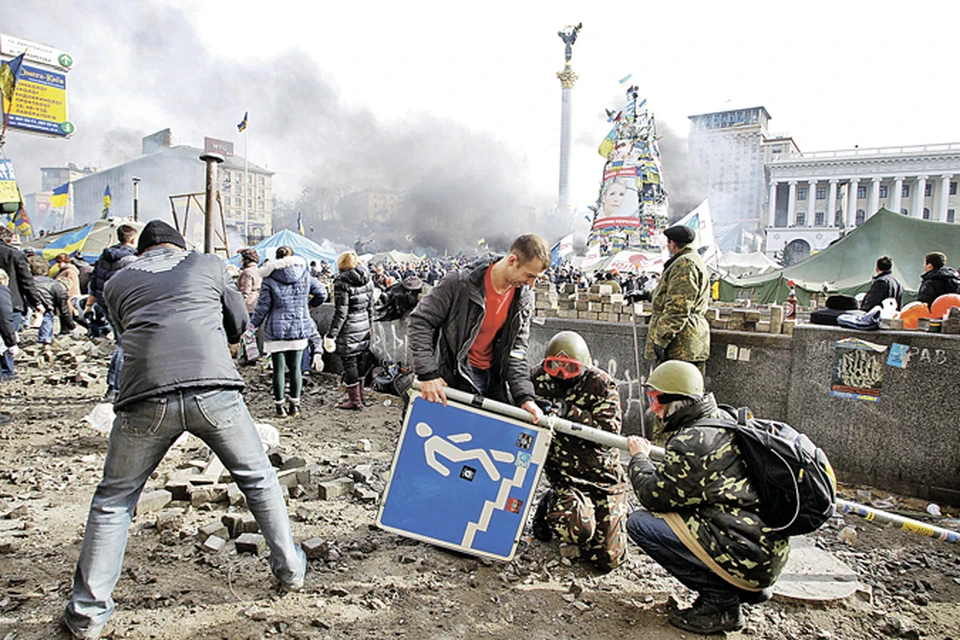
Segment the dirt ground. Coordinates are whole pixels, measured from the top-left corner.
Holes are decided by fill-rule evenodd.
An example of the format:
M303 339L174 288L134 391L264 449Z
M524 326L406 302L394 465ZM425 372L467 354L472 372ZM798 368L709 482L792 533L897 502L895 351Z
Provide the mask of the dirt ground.
M330 544L326 560L312 560L303 592L281 595L270 576L265 555L238 554L232 541L217 553L203 550L196 531L238 507L173 501L160 528L156 512L138 515L131 528L122 575L115 591L117 608L104 637L139 639L355 638L432 640L521 637L530 640L633 638L673 639L694 637L668 626L665 613L669 599L689 603L693 596L633 546L627 564L606 575L561 557L558 542L541 543L524 538L513 562L507 564L460 555L379 530L375 525L377 505L350 495L327 501L310 494L290 498L289 509L296 540L321 537ZM67 599L89 504L101 471L108 440L83 420L102 396L109 343L96 349L68 340L44 353L28 347L17 364L22 379L0 385L1 408L15 417L0 433L0 640L33 640L68 637L57 624ZM855 517L836 517L815 536L818 543L855 569L868 589L848 601L821 608L776 600L747 608L747 627L731 637L786 639L877 638L884 637L960 639L960 550L956 547L872 524ZM399 398L370 393L375 403L359 414L334 408L341 394L336 377L323 373L306 380L301 418L275 420L267 369L244 367L250 383L245 396L256 421L272 424L280 431L280 451L317 464L325 480L349 475L358 465L371 464L376 478L368 484L378 490L387 476L402 420ZM208 451L192 438L169 452L147 488L162 488L170 474L206 460ZM889 500L894 510L922 515L925 503L851 486L844 496L855 501ZM840 542L837 533L849 523L858 533L852 544ZM936 523L956 527L956 511L947 511ZM358 445L362 438L371 441L369 452Z

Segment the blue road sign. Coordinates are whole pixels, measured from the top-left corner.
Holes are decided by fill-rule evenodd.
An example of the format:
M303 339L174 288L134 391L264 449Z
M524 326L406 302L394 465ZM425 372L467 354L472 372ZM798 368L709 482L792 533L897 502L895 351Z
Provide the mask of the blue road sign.
M512 560L551 441L552 432L502 416L452 402L445 406L415 396L409 406L394 459L391 477L386 489L377 522L385 530L470 554Z

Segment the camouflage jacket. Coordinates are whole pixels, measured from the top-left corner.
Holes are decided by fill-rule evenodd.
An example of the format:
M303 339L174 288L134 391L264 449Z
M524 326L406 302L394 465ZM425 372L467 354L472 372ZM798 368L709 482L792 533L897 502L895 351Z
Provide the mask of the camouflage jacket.
M694 422L702 418L729 417L716 407L712 394L708 394L702 401L685 407L667 418L666 428L671 437L667 442L664 459L656 465L646 456L637 453L630 461L629 474L634 489L642 505L650 511L663 513L672 512L679 515L688 531L675 531L681 539L690 534L716 563L734 577L755 588L764 588L774 583L786 562L789 551L789 540L765 527L756 512L760 500L748 476L732 432L721 428L695 426Z
M616 383L606 372L594 367L586 367L582 375L570 381L558 380L546 373L541 364L531 372L537 397L552 400L564 400L568 407L567 420L620 435L622 416L619 394ZM544 469L551 484L573 486L582 489L593 489L608 493L621 493L628 490L618 450L611 447L604 447L579 437L556 433Z
M706 267L696 250L688 245L665 263L662 276L652 295L652 313L650 318L644 357L648 360L655 360L653 344L667 348L668 358L692 362L706 361L709 357L710 345L709 326L705 318L710 296L710 283Z

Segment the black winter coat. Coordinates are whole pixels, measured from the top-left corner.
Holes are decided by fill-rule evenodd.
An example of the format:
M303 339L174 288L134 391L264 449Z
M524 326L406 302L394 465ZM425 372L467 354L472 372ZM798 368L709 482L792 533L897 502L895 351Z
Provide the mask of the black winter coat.
M17 344L17 336L14 330L13 315L13 309L10 290L6 286L0 285L0 336L5 346L9 347Z
M869 311L875 307L882 305L882 301L888 298L895 298L897 305L897 309L902 309L902 287L899 281L892 275L890 271L886 271L882 273L874 276L871 286L864 298L861 304L861 310Z
M136 260L136 249L130 245L117 244L104 249L96 263L89 284L89 293L95 296L97 302L105 309L108 308L103 293L106 283L119 271Z
M371 338L374 286L369 274L363 264L352 269L339 273L334 282L334 298L335 310L327 336L336 341L336 352L341 358L360 354L368 350L371 343Z
M942 267L923 274L921 277L922 281L918 293L917 299L922 302L931 305L939 296L950 293L960 293L960 275L954 268L947 266Z
M469 372L468 352L479 331L486 312L484 278L488 269L500 256L488 256L461 269L448 272L410 314L407 333L414 371L422 382L442 377L450 387L470 392L477 392ZM525 285L516 290L504 325L495 338L493 371L504 395L517 406L534 398L534 387L526 359L533 306L532 289Z
M23 312L28 308L36 308L39 304L32 274L26 256L19 250L7 244L0 242L0 268L6 271L9 277L9 286L13 310Z

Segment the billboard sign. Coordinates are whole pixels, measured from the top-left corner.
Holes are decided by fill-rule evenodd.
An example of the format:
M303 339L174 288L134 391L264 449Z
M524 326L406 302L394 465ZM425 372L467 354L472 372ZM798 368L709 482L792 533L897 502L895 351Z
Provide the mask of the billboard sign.
M0 203L15 202L19 202L20 197L16 182L16 178L12 161L8 159L0 159Z
M234 146L232 142L206 137L204 139L204 152L221 154L226 157L232 157L234 154Z
M0 33L0 55L14 57L25 52L25 60L34 62L65 71L69 71L72 67L74 62L72 56L63 51L47 45Z
M76 127L68 120L67 113L66 74L31 66L22 65L13 95L8 122L9 127L31 132L60 137L65 137L74 133Z

